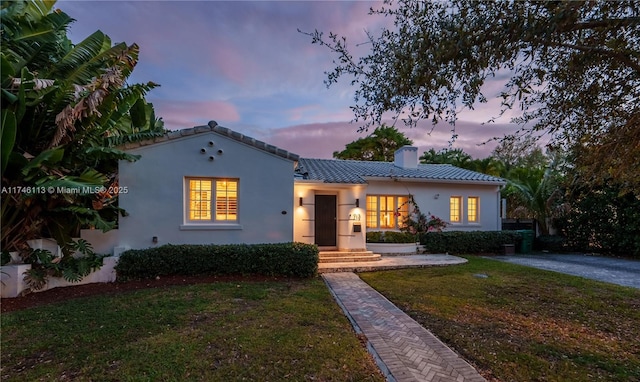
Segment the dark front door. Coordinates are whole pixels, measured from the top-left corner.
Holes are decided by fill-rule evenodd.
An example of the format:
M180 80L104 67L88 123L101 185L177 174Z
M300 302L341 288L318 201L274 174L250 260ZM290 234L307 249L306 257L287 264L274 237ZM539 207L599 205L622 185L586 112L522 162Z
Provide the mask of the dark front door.
M319 246L336 246L336 227L337 223L336 218L336 195L315 195L315 243Z

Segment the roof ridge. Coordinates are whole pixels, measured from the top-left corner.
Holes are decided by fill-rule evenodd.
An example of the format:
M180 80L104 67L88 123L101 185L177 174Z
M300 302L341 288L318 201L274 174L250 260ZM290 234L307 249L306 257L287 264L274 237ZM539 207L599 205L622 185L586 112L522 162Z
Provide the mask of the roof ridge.
M386 177L390 176L407 179L421 179L437 181L463 181L504 184L505 180L499 177L455 166L451 164L421 164L415 169L406 169L395 166L394 162L359 161L354 160L300 158L301 164L310 179L322 180L328 183L358 183L367 182L361 177Z
M269 153L294 161L300 160L300 156L275 146L245 135L241 133L220 125L216 121L212 120L207 125L177 130L169 131L162 136L135 142L127 142L122 147L126 150L146 146L194 135L209 132L214 132Z

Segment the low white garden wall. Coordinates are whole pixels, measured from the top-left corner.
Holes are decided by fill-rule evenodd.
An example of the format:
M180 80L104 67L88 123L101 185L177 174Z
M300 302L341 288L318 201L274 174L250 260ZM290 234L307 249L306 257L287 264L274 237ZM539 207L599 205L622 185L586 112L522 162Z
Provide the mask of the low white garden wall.
M368 250L380 255L389 254L413 254L417 253L419 244L413 243L367 243L366 245Z
M2 298L10 298L19 296L24 292L29 289L24 279L24 273L32 268L30 264L11 264L0 267L0 284L1 292L0 294ZM115 267L118 261L118 257L105 257L101 268L84 277L81 281L75 283L69 282L59 277L50 277L45 285L42 289L32 292L40 292L54 288L94 283L114 282L116 279Z

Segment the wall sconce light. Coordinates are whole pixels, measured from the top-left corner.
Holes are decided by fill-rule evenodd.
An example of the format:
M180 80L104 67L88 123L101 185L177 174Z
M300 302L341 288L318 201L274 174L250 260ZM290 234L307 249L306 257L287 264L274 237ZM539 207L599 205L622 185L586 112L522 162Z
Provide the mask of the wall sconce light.
M153 236L152 241L155 245L156 244L158 243L158 238L157 236Z
M355 201L355 207L358 208L360 207L360 201L358 197Z
M435 194L434 197L434 199L438 199L440 195L439 194Z
M301 196L299 199L299 206L302 207L303 205L303 199Z

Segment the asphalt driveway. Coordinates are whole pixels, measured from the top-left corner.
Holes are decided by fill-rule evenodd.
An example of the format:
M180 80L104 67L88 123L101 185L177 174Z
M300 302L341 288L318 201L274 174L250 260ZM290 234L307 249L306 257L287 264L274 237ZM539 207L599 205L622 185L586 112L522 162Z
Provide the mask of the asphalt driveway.
M636 260L630 260L588 255L562 254L531 254L529 255L514 255L490 257L492 259L568 274L615 284L632 287L640 289L640 261Z

